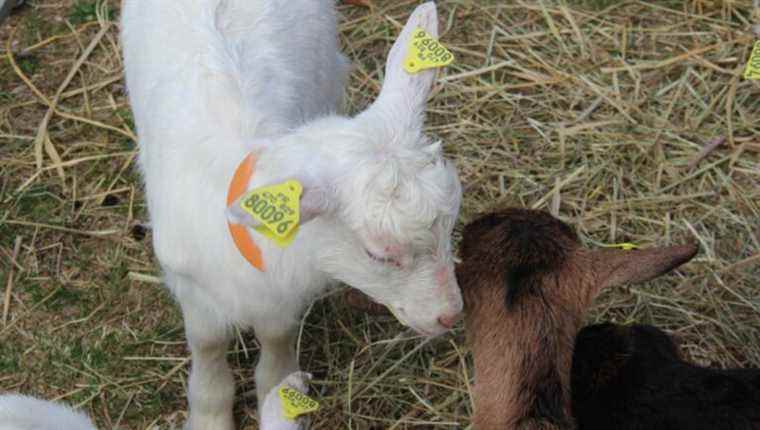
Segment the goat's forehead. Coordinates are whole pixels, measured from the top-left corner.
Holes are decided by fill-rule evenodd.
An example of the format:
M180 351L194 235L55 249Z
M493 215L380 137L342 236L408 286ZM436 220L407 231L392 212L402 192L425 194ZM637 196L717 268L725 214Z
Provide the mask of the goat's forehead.
M398 220L386 219L384 223L381 218L368 218L361 234L367 243L377 248L390 253L399 253L408 251L431 250L438 250L443 245L450 243L451 229L445 227L449 223L441 222L441 218L449 218L445 214L430 220L409 219L405 217Z
M542 211L511 208L498 212L487 214L468 224L464 229L463 242L464 247L473 249L482 250L482 246L478 246L485 240L490 242L497 247L489 248L492 252L498 252L504 247L518 251L541 253L542 249L550 250L554 248L551 244L561 245L568 248L574 247L578 242L577 236L573 229L563 222Z
M375 225L378 230L405 230L410 232L431 230L440 220L455 217L458 207L458 202L453 195L453 191L443 189L439 190L431 190L424 185L418 185L401 184L390 190L374 183L364 196L364 203L362 207L364 218L369 226Z
M376 159L358 168L347 202L348 218L361 233L367 244L375 247L422 248L438 248L441 242L448 242L453 222L449 221L456 218L461 196L455 169L444 164L440 155L424 154L423 150L399 149L397 153Z
M442 233L438 229L434 228L435 222L422 222L418 223L401 221L396 223L390 221L386 223L380 223L378 226L377 220L368 220L368 224L364 230L363 235L368 241L381 245L394 246L409 247L429 245L435 243L444 238Z

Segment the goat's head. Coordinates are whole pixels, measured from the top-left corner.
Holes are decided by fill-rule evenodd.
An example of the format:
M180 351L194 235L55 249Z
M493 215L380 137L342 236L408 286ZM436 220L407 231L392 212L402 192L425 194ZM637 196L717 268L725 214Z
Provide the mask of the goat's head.
M459 208L461 191L455 170L443 161L439 154L410 150L402 159L378 159L361 166L338 189L340 202L339 218L346 227L343 235L336 235L322 259L327 269L333 276L362 291L378 302L387 306L401 322L423 333L431 335L438 334L450 328L462 309L462 299L454 274L451 235Z
M353 134L362 141L346 151L355 153L358 164L351 166L344 178L336 181L339 217L348 227L348 233L330 248L336 255L327 266L333 276L361 290L390 309L401 322L425 334L432 335L439 334L450 328L462 309L462 299L454 274L453 258L450 246L452 230L459 210L461 189L456 170L442 156L440 143L434 143L423 134L425 104L435 76L433 69L411 75L403 69L402 64L414 30L420 27L433 36L437 37L437 16L435 4L430 1L416 8L391 49L385 69L385 78L378 99L366 110L351 120Z
M404 70L402 64L415 29L422 28L433 37L437 37L437 16L435 4L429 1L416 8L390 51L383 85L377 100L363 112L353 118L329 117L306 126L299 135L326 141L331 155L303 162L314 172L329 172L319 177L303 176L304 191L301 202L304 222L328 212L323 221L333 222L331 232L320 239L324 245L319 257L319 267L332 277L353 286L389 308L401 322L424 334L437 335L451 327L462 310L462 299L454 274L451 235L461 202L461 188L455 168L443 158L441 144L426 137L423 131L425 105L436 71L428 69L413 75Z
M613 389L617 392L631 385L619 379L625 375L643 375L681 360L678 347L671 337L658 328L648 325L620 325L609 323L603 323L585 327L577 334L572 365L572 394L575 411L578 415L587 416L591 413L589 400L596 395L603 394L605 390Z
M613 378L618 369L627 362L634 362L646 369L660 367L664 364L677 362L681 360L678 346L671 337L659 328L649 325L638 324L634 325L621 325L610 323L603 323L584 327L577 335L575 345L575 358L573 362L573 377L582 382L577 386L591 386L600 382L604 379Z
M628 251L614 249L592 250L582 248L572 228L545 212L521 209L508 209L487 215L469 224L465 229L461 246L462 263L457 267L457 276L464 297L468 338L475 357L476 382L473 392L476 408L473 422L477 428L495 428L528 420L542 420L563 428L570 421L570 372L574 339L586 310L603 288L628 282L646 281L669 271L691 259L697 251L696 244Z
M529 296L540 296L561 304L564 309L576 312L579 319L597 295L607 287L629 283L644 282L666 273L690 260L699 251L696 244L649 248L640 250L602 249L589 250L581 246L572 228L545 212L522 209L509 209L487 215L468 225L465 230L461 247L463 263L457 272L463 291L477 301L474 291L494 285L503 290L502 301L507 312L523 300L530 300Z

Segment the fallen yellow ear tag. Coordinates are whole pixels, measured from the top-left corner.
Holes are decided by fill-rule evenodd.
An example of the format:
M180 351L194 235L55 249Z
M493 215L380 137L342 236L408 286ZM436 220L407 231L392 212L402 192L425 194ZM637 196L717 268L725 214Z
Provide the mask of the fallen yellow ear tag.
M412 75L422 70L446 66L452 63L454 59L453 55L447 48L421 28L417 28L414 32L407 49L407 54L403 64L404 69Z
M404 326L408 326L407 325L398 315L392 306L386 306L386 307L397 321L402 325Z
M749 59L743 76L745 79L760 80L760 41L756 41Z
M638 245L631 243L617 243L615 244L609 244L601 245L602 247L615 248L619 248L623 250L629 251L630 250L638 249L639 247Z
M273 241L281 247L286 247L293 241L296 235L300 218L300 198L302 191L302 185L297 180L289 180L283 183L257 188L251 191L241 200L240 207L262 225L257 227L256 230Z
M298 416L314 412L319 409L319 403L308 396L290 387L282 387L277 391L280 398L284 417L290 420L295 420Z

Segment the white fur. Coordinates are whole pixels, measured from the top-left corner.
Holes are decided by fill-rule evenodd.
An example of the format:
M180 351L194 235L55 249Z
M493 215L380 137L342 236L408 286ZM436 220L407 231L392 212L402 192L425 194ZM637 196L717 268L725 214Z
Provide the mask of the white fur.
M298 369L294 346L296 329L305 306L335 281L343 281L393 309L402 322L432 336L446 331L438 319L450 319L461 311L462 301L453 271L450 237L461 199L461 188L454 168L442 158L440 143L433 143L422 133L425 103L436 72L426 71L410 76L401 67L408 39L417 26L437 36L437 18L434 3L425 3L415 10L389 54L382 91L375 103L354 118L336 115L346 71L345 59L338 53L334 0L125 0L122 12L122 34L127 82L139 138L141 167L153 226L154 247L169 286L182 307L193 363L189 385L190 429L232 429L233 377L225 358L232 326L253 327L262 348L255 379L260 402L276 383ZM238 163L252 150L260 154L249 189L295 177L305 185L301 202L305 220L292 246L282 250L251 229L252 235L264 254L265 273L250 266L238 252L227 230L225 199L229 182ZM368 251L380 258L394 260L383 263L370 258Z
M61 404L36 399L32 397L8 394L0 396L0 430L97 430L88 417Z

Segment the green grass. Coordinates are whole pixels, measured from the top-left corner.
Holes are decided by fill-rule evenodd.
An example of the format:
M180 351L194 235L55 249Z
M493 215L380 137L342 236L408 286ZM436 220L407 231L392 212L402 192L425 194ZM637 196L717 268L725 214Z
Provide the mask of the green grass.
M17 373L22 370L20 360L20 356L21 352L10 343L0 344L0 372L5 375Z
M107 2L99 1L77 1L73 6L69 14L69 19L72 24L81 24L98 20L98 11L106 3L106 7L102 9L105 13L105 17L109 20L113 20L115 15L114 10L107 7Z
M40 66L39 60L34 57L31 56L20 59L18 62L19 66L24 73L28 75L32 75L37 72Z

